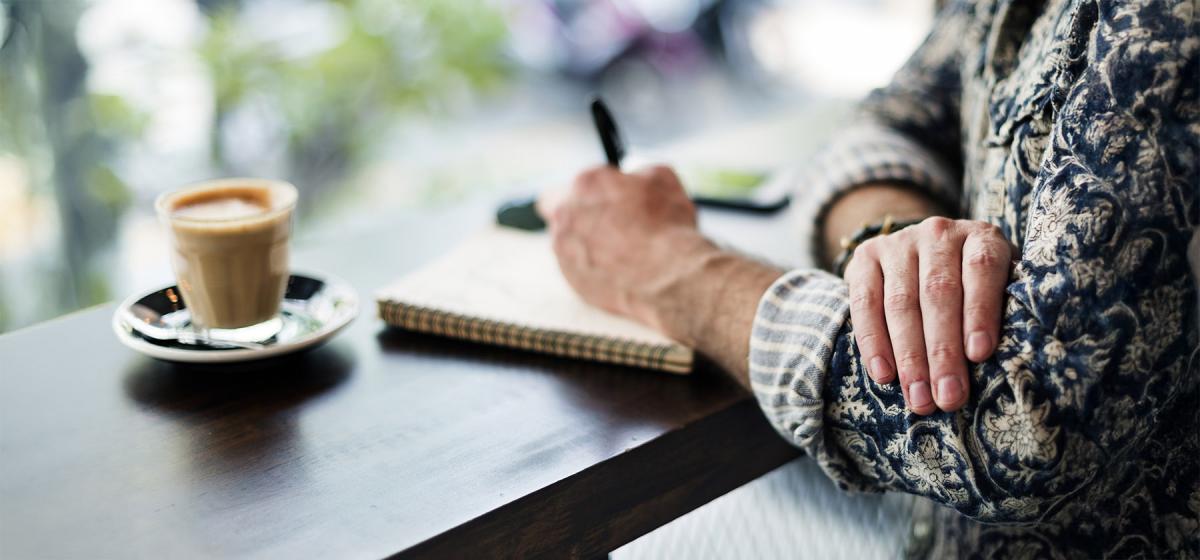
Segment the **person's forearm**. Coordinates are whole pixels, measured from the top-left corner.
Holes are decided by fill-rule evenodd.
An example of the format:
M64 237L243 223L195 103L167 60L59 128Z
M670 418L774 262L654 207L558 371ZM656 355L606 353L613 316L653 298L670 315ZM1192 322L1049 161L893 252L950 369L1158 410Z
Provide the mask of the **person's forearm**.
M708 249L696 252L656 299L654 312L660 329L714 361L744 386L749 388L747 357L751 332L759 301L764 293L784 271L708 244Z
M884 183L859 186L843 196L830 208L821 231L823 252L819 265L828 269L841 251L841 239L849 237L865 225L880 223L888 214L898 221L919 219L935 215L948 215L947 210L930 198L913 189Z
M668 244L677 249L668 252L678 261L668 268L668 276L650 300L649 320L657 329L697 350L718 364L741 384L749 388L747 356L752 327L760 299L773 282L783 274L782 270L715 246L695 233L682 233ZM846 195L830 210L823 233L826 239L835 239L833 256L840 248L835 241L850 235L864 223L877 222L889 213L897 220L915 219L940 213L941 209L933 201L910 189L882 184L861 187Z

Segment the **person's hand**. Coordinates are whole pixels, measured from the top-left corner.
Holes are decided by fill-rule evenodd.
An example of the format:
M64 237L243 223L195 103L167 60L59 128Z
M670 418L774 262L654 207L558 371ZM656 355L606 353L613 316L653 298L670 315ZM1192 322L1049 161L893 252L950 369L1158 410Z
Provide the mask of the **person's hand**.
M997 227L984 222L933 217L894 233L870 239L858 246L846 268L845 277L849 285L851 318L858 347L869 375L878 383L889 383L898 376L909 410L926 416L938 409L954 412L968 400L967 358L977 363L991 356L998 342L1003 300L1013 249Z
M614 313L631 317L670 335L673 322L665 319L662 303L671 299L664 296L707 255L718 250L698 232L695 208L674 172L666 167L654 167L628 175L610 166L600 166L585 171L577 176L569 192L544 195L537 206L547 222L560 268L567 281L585 301Z

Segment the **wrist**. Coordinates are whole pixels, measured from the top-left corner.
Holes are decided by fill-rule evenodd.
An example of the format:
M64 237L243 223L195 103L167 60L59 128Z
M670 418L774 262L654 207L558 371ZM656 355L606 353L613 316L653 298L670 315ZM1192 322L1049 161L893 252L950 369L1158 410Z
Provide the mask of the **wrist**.
M677 231L654 234L652 250L659 267L627 302L636 319L706 356L731 375L739 383L749 388L747 360L750 336L760 300L768 288L783 274L782 270L718 247L693 228L682 228Z
M709 354L722 353L717 347L729 346L736 341L724 340L731 336L748 338L749 333L734 333L722 327L736 315L748 313L752 316L763 293L782 274L781 270L718 247L710 241L696 234L700 241L693 240L679 246L680 257L655 290L648 309L650 324L668 336L688 346Z
M911 188L885 183L858 186L841 197L828 209L820 232L822 253L819 257L821 266L829 268L842 249L841 239L849 237L864 226L882 222L885 216L890 215L895 221L906 221L919 219L934 215L946 215L945 210L931 198Z
M693 228L678 228L655 236L657 270L648 281L641 284L630 299L631 309L640 321L676 340L687 343L681 310L685 305L689 284L710 268L712 260L719 259L722 252L717 246Z

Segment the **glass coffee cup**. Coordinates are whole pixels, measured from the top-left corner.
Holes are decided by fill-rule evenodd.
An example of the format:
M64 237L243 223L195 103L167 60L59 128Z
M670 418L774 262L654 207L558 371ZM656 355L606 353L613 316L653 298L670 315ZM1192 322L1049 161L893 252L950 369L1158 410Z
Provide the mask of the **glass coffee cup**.
M283 324L279 313L289 277L289 244L298 192L290 183L267 179L235 178L196 183L159 196L156 202L156 212L169 231L172 245L172 263L180 293L190 314L193 327L208 338L244 342L265 342L278 334Z

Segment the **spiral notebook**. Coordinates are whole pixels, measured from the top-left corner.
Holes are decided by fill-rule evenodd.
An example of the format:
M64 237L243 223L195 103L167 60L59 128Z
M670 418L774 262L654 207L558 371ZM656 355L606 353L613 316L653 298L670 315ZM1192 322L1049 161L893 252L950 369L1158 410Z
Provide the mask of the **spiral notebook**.
M544 234L493 226L466 241L448 254L377 292L379 316L392 327L565 357L633 366L682 374L690 372L694 357L693 350L647 327L588 305L570 288L558 268L548 237Z

